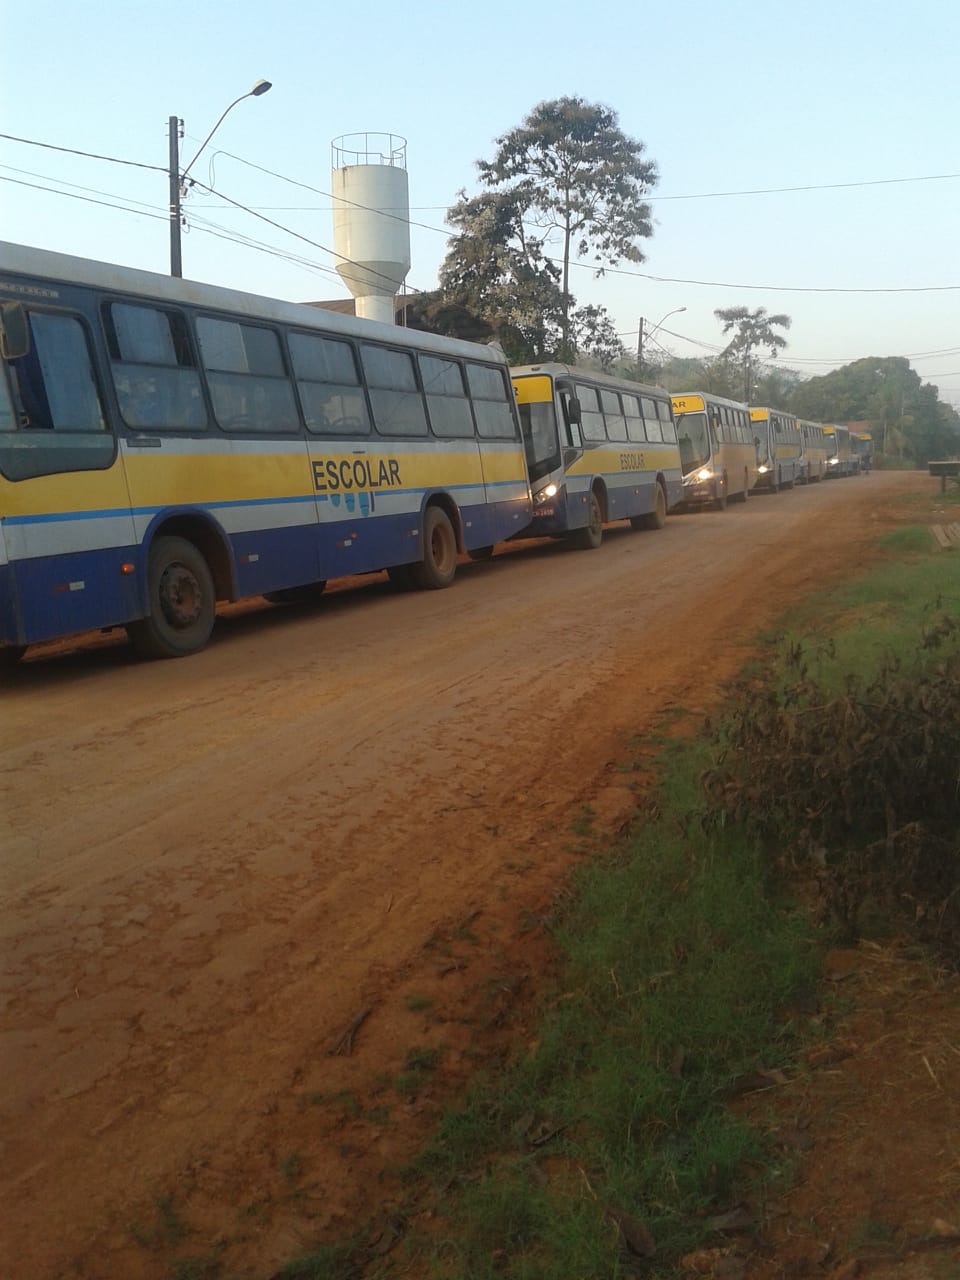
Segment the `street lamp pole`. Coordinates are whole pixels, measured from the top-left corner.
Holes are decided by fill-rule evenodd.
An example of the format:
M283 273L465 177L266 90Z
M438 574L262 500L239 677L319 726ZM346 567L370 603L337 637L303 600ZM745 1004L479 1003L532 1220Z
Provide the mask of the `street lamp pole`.
M645 318L641 317L639 322L637 356L637 365L638 379L642 381L643 371L643 355ZM681 306L667 312L657 324L647 332L646 337L650 338L656 333L671 315L686 311L686 306Z
M170 245L170 273L172 277L182 278L181 228L182 224L182 197L185 192L184 184L189 172L230 110L246 97L259 97L272 87L271 82L259 79L249 91L241 95L228 105L210 131L186 168L181 171L179 167L179 143L182 121L176 116L169 117L169 157L168 166L169 188Z

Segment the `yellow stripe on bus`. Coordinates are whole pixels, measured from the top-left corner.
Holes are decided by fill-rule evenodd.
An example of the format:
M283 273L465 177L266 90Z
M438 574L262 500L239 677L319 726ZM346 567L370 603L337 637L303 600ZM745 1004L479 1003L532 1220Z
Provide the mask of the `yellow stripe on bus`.
M672 396L672 405L674 414L679 414L705 410L705 405L703 397L699 395Z

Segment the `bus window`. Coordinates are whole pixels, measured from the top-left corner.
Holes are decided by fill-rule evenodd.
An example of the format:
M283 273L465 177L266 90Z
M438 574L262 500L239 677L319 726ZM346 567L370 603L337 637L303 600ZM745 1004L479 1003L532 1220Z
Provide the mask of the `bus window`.
M675 426L672 415L670 404L664 401L656 401L660 422L660 426L663 440L666 442L675 443L677 438Z
M636 396L628 395L623 395L622 399L625 412L628 439L632 442L643 443L646 439L641 408L639 400Z
M662 441L662 432L657 411L656 402L651 398L642 396L641 400L647 440L654 442Z
M78 470L97 470L107 468L115 457L115 442L106 421L85 328L77 317L57 313L29 312L30 347L26 354L8 362L14 395L14 412L9 428L0 434L0 472L14 480Z
M467 361L466 366L467 380L472 398L478 433L482 438L501 439L517 439L517 430L513 410L512 391L508 390L508 384L501 370Z
M419 361L421 377L425 391L430 422L434 434L440 437L473 437L475 433L469 403L466 396L462 369L458 363L420 354Z
M197 328L203 365L207 375L215 416L222 427L229 431L281 433L301 430L292 386L285 373L278 335L274 329L207 317L198 317Z
M136 429L203 430L207 425L207 414L203 401L200 379L191 348L184 315L151 307L115 303L104 305L103 315L114 385L122 418L127 425Z
M361 359L369 391L375 427L380 434L388 436L426 436L428 432L424 400L417 384L413 358L410 353L364 343L361 348Z
M294 332L287 336L293 370L308 430L313 433L343 436L361 436L369 434L370 424L368 409L356 365L355 355L350 342Z
M605 420L607 438L613 441L622 442L627 440L626 422L620 403L620 398L618 393L603 388L600 392L600 398Z
M604 422L596 389L582 384L576 384L576 394L580 405L581 415L581 430L584 441L604 441L606 437Z

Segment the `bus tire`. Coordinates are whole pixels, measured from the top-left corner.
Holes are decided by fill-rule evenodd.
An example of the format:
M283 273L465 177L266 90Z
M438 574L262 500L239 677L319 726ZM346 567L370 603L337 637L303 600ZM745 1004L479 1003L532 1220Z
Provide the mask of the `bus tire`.
M657 482L656 487L657 492L654 511L629 519L632 529L659 530L665 526L667 514L667 501L663 487Z
M603 532L603 521L602 510L599 498L595 491L591 491L589 502L589 519L587 525L576 530L572 537L573 545L579 549L587 550L599 548L602 542Z
M136 653L143 658L174 658L187 656L202 649L209 639L215 621L216 601L213 579L205 558L194 544L180 537L160 536L151 545L147 563L148 616L128 624L127 631Z
M453 526L447 514L438 506L427 507L424 519L423 542L423 559L410 566L411 576L414 586L422 590L444 589L451 584L455 575L457 563L457 541Z
M316 602L324 592L326 585L326 580L319 580L315 582L269 592L263 593L264 599L271 603L278 604L311 604Z

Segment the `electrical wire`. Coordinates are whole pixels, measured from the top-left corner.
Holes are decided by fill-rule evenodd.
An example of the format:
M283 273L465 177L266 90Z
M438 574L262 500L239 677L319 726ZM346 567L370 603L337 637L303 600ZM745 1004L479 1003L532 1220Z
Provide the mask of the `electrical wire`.
M0 139L16 142L74 155L164 173L168 170L162 166L153 165L74 149L7 134L0 132Z
M168 222L169 214L156 214L147 212L146 209L136 209L85 196L77 195L71 192L41 186L37 184L25 182L0 175L0 181L6 182L84 202L89 203L140 216Z

